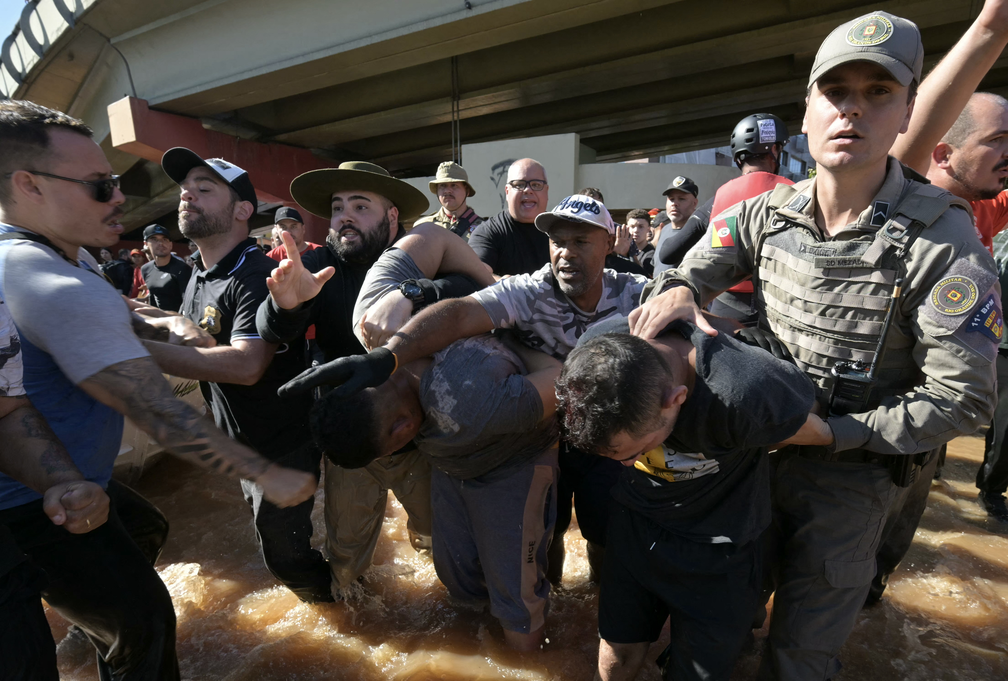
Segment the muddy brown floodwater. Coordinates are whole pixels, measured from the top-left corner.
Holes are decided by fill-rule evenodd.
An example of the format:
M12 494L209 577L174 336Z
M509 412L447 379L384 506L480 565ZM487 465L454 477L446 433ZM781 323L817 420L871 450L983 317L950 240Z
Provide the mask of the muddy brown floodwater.
M172 596L178 617L178 651L183 678L240 680L385 679L420 681L431 679L591 679L597 655L597 588L589 582L583 542L577 532L568 532L564 585L555 591L547 624L548 642L540 653L524 655L504 649L500 628L488 614L459 610L450 602L429 558L410 549L402 506L390 499L384 533L361 591L348 603L308 606L277 585L262 564L255 545L250 516L236 482L210 475L169 457L147 473L136 487L169 517L172 532L157 567ZM984 444L979 438L961 438L950 445L943 478L933 484L928 507L912 547L879 605L863 612L843 652L843 679L911 680L915 681L1008 679L1008 529L988 519L978 506L973 482ZM57 643L61 679L82 681L97 679L93 648L54 612L47 611ZM754 679L765 631L757 633L756 646L740 658L733 679ZM659 679L653 660L667 643L667 633L653 646L639 679ZM324 522L318 502L314 519L319 543Z

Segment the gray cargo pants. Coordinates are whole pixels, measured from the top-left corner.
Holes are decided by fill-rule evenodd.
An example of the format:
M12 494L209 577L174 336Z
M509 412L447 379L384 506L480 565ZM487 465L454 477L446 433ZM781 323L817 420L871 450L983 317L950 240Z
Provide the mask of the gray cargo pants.
M864 463L826 462L783 454L773 478L774 530L779 533L779 582L775 593L768 648L761 663L759 678L810 681L830 679L840 670L838 652L853 628L876 571L876 554L888 514L906 491L893 484L888 470L880 465Z
M355 580L370 566L384 519L388 492L391 489L408 514L408 530L428 540L431 534L430 465L427 459L417 451L412 451L378 459L362 469L344 469L325 459L325 496L326 552L336 588L343 588Z

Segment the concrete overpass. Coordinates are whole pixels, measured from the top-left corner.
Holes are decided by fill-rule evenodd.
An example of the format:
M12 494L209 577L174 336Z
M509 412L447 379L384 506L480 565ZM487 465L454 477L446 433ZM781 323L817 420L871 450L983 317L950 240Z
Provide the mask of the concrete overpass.
M291 172L350 159L371 159L400 176L425 176L452 154L453 128L464 144L573 131L600 162L641 158L722 145L737 119L756 110L777 113L797 133L802 116L805 81L819 43L839 22L879 8L913 19L922 29L928 69L955 42L982 7L982 0L892 0L867 4L862 0L468 0L370 0L365 3L340 0L33 0L3 52L0 88L6 96L28 99L72 113L92 124L129 192L128 225L137 227L175 209L176 191L154 162L165 144L177 143L238 152L267 204L289 199L284 184ZM1008 61L1000 60L982 87L1008 94Z

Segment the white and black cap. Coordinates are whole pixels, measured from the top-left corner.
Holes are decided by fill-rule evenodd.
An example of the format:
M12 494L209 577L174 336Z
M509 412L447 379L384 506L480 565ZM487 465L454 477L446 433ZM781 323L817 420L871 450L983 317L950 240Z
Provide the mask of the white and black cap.
M540 231L548 233L551 228L559 223L579 223L604 229L610 234L615 234L615 225L606 207L601 203L586 195L573 195L566 198L550 211L542 213L535 218L535 225Z
M161 160L161 165L167 175L177 184L181 184L193 168L200 166L210 169L236 192L240 200L250 202L255 210L259 207L255 191L248 174L245 170L223 159L218 158L204 159L194 152L184 147L175 147L165 152Z

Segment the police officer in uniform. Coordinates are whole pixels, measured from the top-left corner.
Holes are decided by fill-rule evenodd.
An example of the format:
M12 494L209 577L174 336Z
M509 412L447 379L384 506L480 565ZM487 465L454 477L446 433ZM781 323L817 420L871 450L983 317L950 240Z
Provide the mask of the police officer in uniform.
M679 267L658 276L645 292L646 303L630 317L635 334L653 338L671 319L686 318L715 335L699 308L748 275L753 277L760 327L773 331L819 388L822 418L811 413L805 427L784 448L773 480L774 522L781 536L780 574L768 647L760 671L761 678L830 679L839 671L838 652L852 629L875 572L875 554L886 518L904 494L920 457L956 436L972 433L989 421L996 399L994 361L1002 334L1000 288L994 262L974 234L967 203L915 178L887 153L898 133L907 129L924 56L919 31L912 22L880 11L841 25L824 40L811 71L804 127L818 170L816 178L744 201L715 216L707 234ZM866 400L858 389L832 400L835 370L846 388L871 387ZM670 280L684 285L657 295Z

